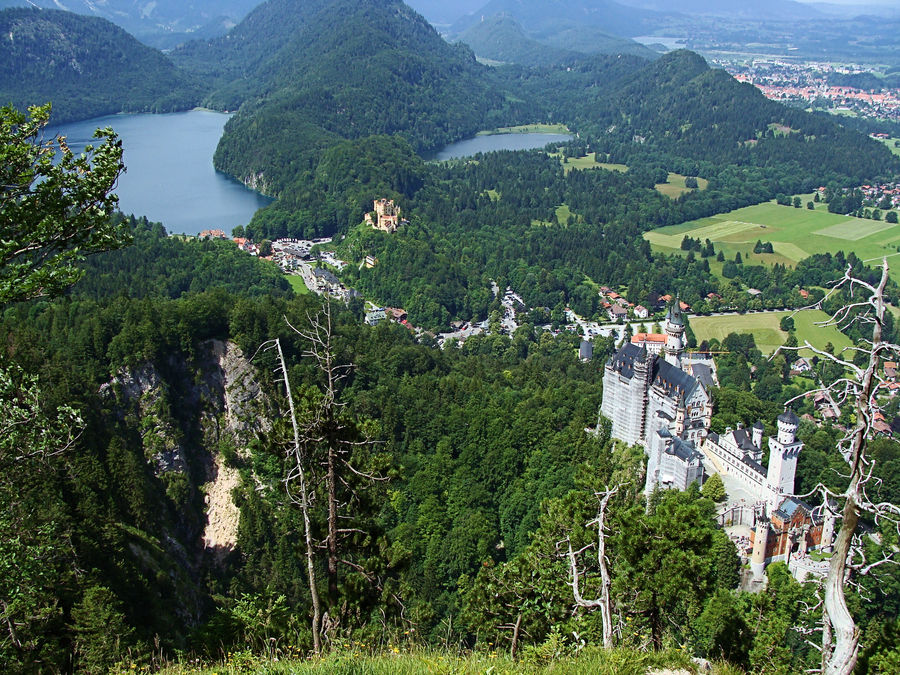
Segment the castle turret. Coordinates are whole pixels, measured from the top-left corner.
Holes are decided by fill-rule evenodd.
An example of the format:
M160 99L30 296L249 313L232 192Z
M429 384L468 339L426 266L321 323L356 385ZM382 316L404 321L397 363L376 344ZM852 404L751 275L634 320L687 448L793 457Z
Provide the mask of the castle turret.
M764 426L761 421L757 421L752 428L752 442L754 446L758 449L762 450L762 443L764 430Z
M779 506L783 495L793 493L797 462L803 444L796 440L796 432L800 421L792 411L788 410L777 418L778 433L776 438L769 437L769 446L770 450L766 486L769 493L767 500L770 512Z
M684 320L680 305L680 301L676 298L675 302L670 306L665 329L666 335L665 357L666 361L677 367L681 368L681 358L683 350L683 336L685 331Z
M764 576L766 553L769 533L769 522L767 518L763 517L759 517L756 522L754 542L750 566L754 581L761 582Z

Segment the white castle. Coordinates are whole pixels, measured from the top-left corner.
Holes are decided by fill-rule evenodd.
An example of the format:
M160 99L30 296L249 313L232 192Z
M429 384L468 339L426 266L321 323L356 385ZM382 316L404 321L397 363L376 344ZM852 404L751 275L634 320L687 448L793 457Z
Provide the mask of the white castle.
M692 483L703 479L702 456L697 449L708 433L712 412L710 396L702 382L683 369L683 339L685 327L678 301L669 310L666 325L666 342L659 354L649 351L643 343L628 343L612 356L605 367L601 413L612 421L612 436L629 444L642 444L648 456L648 465L645 489L649 494L656 486L684 489Z
M765 562L789 558L793 546L799 545L805 555L808 546L829 546L832 534L831 525L799 499L792 497L798 458L803 445L795 436L800 422L792 411L786 411L777 418L777 435L768 439L769 457L767 468L762 465L764 426L759 421L750 428L729 429L720 435L710 431L712 404L705 382L710 382L709 369L685 358L683 349L684 321L677 299L667 315L664 346L662 336L639 335L616 352L605 365L601 413L612 422L611 436L626 443L643 445L648 458L645 491L647 495L658 487L684 489L695 482L702 483L704 479L703 455L715 473L736 478L749 499L749 526L754 528L754 547L751 565L755 578L761 578Z

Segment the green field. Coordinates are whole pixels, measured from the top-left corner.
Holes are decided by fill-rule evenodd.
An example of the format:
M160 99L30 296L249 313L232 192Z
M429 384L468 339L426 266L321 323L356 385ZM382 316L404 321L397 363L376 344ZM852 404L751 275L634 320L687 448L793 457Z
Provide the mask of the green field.
M692 192L695 189L705 190L708 186L708 180L697 177L698 188L690 188L686 187L685 182L686 176L680 174L669 172L666 183L660 183L655 185L655 189L662 194L674 199L686 193Z
M566 160L560 153L551 153L551 156L558 157L563 164L567 174L573 170L602 169L611 171L628 172L628 165L602 162L597 162L595 153L589 153L582 157L570 157Z
M570 217L573 222L577 221L578 216L570 211L568 204L562 204L556 208L556 214L558 223L563 225L568 224ZM543 226L548 227L554 224L548 221L536 220L532 220L532 226Z
M285 275L296 295L302 295L309 294L312 292L307 287L300 275Z
M754 313L741 315L697 316L690 318L690 325L698 341L707 340L714 338L721 341L730 333L752 333L757 346L764 354L769 354L786 341L788 334L780 330L780 320L791 311ZM845 347L852 346L849 338L832 326L823 327L815 324L828 320L828 315L820 310L806 310L794 314L795 332L798 341L801 345L806 341L818 349L823 349L830 341L836 352ZM802 349L801 354L809 356L811 352L807 354Z
M801 195L804 207L800 209L778 205L773 201L698 220L647 232L644 236L655 249L667 252L680 251L680 244L685 235L702 240L711 239L717 251L721 250L729 260L739 251L745 263L772 265L776 263L791 265L815 253L853 252L862 259L877 264L883 256L897 256L900 243L900 226L878 221L863 219L828 213L824 204L817 204L815 210L806 209L805 204L812 199L812 195ZM774 254L753 254L753 248L757 240L773 242ZM894 264L890 274L900 282L900 264Z

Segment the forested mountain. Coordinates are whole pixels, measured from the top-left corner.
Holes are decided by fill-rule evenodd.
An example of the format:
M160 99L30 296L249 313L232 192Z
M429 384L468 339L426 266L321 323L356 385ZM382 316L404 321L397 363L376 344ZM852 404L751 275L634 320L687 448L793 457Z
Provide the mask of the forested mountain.
M581 56L578 49L574 47L565 48L549 46L527 36L515 19L506 15L495 15L472 25L455 39L470 46L478 57L505 63L513 63L528 66L543 66L573 61ZM608 35L595 33L590 41L590 47L584 51L590 53L617 54L621 53L637 55L646 58L656 58L656 53L633 41Z
M198 100L197 88L163 54L142 44L122 29L106 20L56 10L8 9L0 13L0 101L21 107L52 101L54 121L58 123L119 112L168 112L192 107Z
M428 151L476 132L497 113L496 121L506 121L502 111L518 106L497 89L467 47L448 45L424 19L397 0L332 0L320 11L299 22L299 30L290 26L288 2L272 8L271 16L256 12L232 34L245 37L234 52L225 43L216 43L207 54L222 52L210 61L221 61L228 72L235 72L238 53L259 54L270 44L250 23L285 22L289 27L273 37L276 48L257 59L250 55L245 75L209 95L211 104L232 107L243 101L247 102L227 126L215 158L216 167L277 195L305 171L314 168L319 149L339 138L358 138L373 134L402 134L417 151Z
M141 2L134 0L104 0L98 3L87 0L66 0L65 4L54 0L0 0L0 8L13 7L29 7L54 10L61 9L82 15L103 18L118 25L148 44L157 47L171 46L189 39L193 33L197 37L217 23L221 27L215 34L220 35L226 32L229 22L232 26L258 4L259 0L156 0L152 2Z

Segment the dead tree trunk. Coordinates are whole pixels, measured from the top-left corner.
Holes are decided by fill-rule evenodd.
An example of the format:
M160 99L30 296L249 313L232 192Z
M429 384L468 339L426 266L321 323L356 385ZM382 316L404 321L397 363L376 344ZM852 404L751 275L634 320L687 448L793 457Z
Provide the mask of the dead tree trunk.
M372 445L371 441L360 434L356 423L344 414L345 403L339 399L341 383L353 371L353 363L339 363L334 340L335 335L330 303L326 301L320 311L313 315L307 314L308 328L298 329L285 319L289 327L309 344L302 356L312 359L321 374L323 380L319 388L320 398L314 403L299 433L304 445L317 453L317 461L324 466L324 497L326 501L326 536L323 545L325 550L327 582L327 599L332 615L339 602L339 571L342 565L362 574L371 581L375 579L362 568L342 555L342 540L354 533L363 533L361 529L341 526L342 519L348 518L348 504L358 495L350 479L360 478L370 481L382 481L386 478L359 469L354 466L354 451Z
M873 431L879 409L876 393L883 380L878 371L886 357L894 358L900 351L900 346L884 341L883 333L885 310L884 293L888 280L888 263L884 258L879 284L874 285L853 277L850 267L834 289L848 289L851 298L826 324L845 326L855 321L872 324L872 341L853 348L851 352L865 355L865 363L858 365L852 360L814 348L808 342L799 348L811 349L817 356L841 365L845 376L821 390L836 398L841 404L852 405L856 423L838 445L850 468L848 487L839 494L832 493L824 485L817 486L827 500L831 498L843 501L841 521L824 586L824 625L822 651L822 672L826 675L850 675L855 667L859 652L860 631L848 607L845 595L845 585L851 573L865 574L882 562L893 562L891 554L881 561L864 567L854 563L854 555L861 549L856 531L861 515L866 512L876 519L886 519L896 524L900 515L897 505L872 503L866 493L866 487L872 476L872 460L866 456L868 440Z
M605 525L606 511L609 501L620 490L618 486L596 494L600 501L597 518L589 523L588 526L596 524L598 533L597 544L598 557L601 579L600 598L588 600L582 597L580 590L579 574L577 566L576 555L569 540L568 553L572 578L571 584L576 605L587 608L599 607L601 615L604 648L609 649L613 647L613 629L610 590L611 582L606 554L606 538Z
M304 462L306 458L302 450L296 413L281 344L279 338L273 341L277 351L281 373L285 387L293 430L292 466L285 480L287 489L292 501L300 506L304 524L304 536L306 552L308 580L313 613L312 614L311 625L314 651L317 655L321 653L321 614L320 603L316 581L314 547L311 531L309 489ZM298 486L298 494L292 494L291 487L295 481Z

